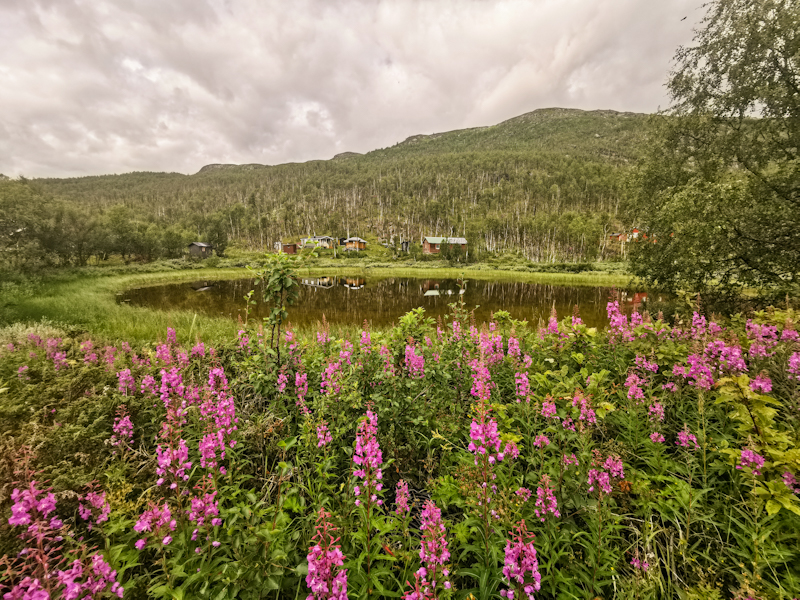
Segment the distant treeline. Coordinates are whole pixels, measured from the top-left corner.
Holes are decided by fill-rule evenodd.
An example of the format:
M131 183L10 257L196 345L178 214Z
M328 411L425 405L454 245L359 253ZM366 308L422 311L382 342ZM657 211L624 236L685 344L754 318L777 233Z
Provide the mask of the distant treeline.
M548 118L515 120L493 127L412 139L393 148L332 160L274 166L249 165L208 168L195 175L145 173L79 178L0 182L0 238L8 256L14 255L17 261L37 252L62 262L82 264L92 255L103 257L113 253L144 260L180 255L187 242L197 240L214 244L220 253L230 241L254 249L271 249L274 242L296 240L308 234L376 236L398 246L401 241L419 242L424 235L455 235L467 237L473 255L519 250L528 260L540 262L581 262L609 257L608 234L620 225L618 211L623 199L623 179L644 134L644 117L567 111Z

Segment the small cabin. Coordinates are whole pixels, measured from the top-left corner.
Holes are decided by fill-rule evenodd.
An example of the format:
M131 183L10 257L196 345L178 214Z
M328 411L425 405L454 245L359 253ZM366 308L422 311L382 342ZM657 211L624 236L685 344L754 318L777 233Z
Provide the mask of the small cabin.
M633 228L631 232L630 237L633 239L637 239L639 236L640 231L637 228Z
M611 241L622 242L626 242L628 237L627 234L623 233L613 233L609 235L609 240Z
M295 243L285 243L281 245L281 251L286 254L297 254L297 249L298 245Z
M433 254L440 253L442 245L446 244L452 246L459 246L464 253L467 249L467 238L459 237L450 238L426 236L423 240L423 253L428 254Z
M301 247L311 247L332 248L338 244L338 239L328 236L315 236L307 238L301 238Z
M188 245L189 254L193 257L204 258L208 258L212 256L213 245L201 242L193 242Z
M361 251L366 249L366 241L358 237L351 237L344 240L344 243L347 251Z

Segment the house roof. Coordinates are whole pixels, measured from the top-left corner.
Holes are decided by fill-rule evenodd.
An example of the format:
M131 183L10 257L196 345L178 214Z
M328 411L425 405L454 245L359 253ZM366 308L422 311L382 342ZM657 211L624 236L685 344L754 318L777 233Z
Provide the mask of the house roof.
M423 241L433 244L439 244L443 243L456 244L463 245L468 243L466 238L460 237L450 237L452 238L438 237L426 236Z
M349 238L345 239L345 242L358 242L365 243L366 245L367 242L361 238L354 236Z
M214 247L210 244L201 242L193 242L187 245L190 246L207 247L211 248Z

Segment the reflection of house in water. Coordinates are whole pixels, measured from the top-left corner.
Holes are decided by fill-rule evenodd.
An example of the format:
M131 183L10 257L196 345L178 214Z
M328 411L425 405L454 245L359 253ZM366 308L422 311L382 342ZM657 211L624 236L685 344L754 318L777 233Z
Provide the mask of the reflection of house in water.
M194 291L199 292L204 292L213 289L214 286L212 282L206 281L197 281L191 283L190 286Z
M341 285L349 289L354 290L360 289L364 287L366 282L365 278L357 277L341 277Z
M327 289L331 288L335 286L337 282L337 277L308 277L300 279L302 284L310 287Z
M424 296L450 296L460 294L464 294L466 290L466 284L459 289L456 284L452 284L442 283L436 280L425 280L420 287L420 289L423 293Z
M624 290L617 290L614 298L618 301L621 307L637 311L644 305L649 301L663 302L663 298L660 296L649 298L647 292L633 292L631 293Z

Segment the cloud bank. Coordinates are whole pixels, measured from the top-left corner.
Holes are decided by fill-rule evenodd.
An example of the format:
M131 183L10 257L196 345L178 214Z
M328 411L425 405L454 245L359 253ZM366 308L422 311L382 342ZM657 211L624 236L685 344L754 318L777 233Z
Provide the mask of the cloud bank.
M693 28L702 16L699 0L439 0L435 1L315 0L0 0L0 173L36 177L118 173L136 170L194 172L207 163L280 163L329 158L343 151L364 152L393 144L415 134L493 124L537 108L562 107L652 112L669 104L664 85L677 46L691 42Z

